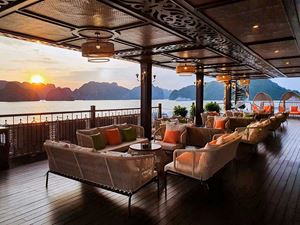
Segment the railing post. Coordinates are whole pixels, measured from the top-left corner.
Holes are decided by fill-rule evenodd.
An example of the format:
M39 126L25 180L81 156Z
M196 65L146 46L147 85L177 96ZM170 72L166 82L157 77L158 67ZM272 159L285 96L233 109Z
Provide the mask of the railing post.
M158 105L158 113L157 117L160 118L162 118L162 105L160 102Z
M96 109L95 105L93 105L91 106L90 115L90 128L95 128L96 124Z

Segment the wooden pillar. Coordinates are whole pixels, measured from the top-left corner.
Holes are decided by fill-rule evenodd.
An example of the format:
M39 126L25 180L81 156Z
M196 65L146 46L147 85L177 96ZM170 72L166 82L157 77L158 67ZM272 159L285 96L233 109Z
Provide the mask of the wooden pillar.
M152 65L151 60L145 59L141 62L141 71L140 75L141 87L141 126L143 126L145 131L145 137L149 139L150 140L151 139L152 129Z
M162 118L162 105L160 102L158 105L158 113L157 117L160 118Z
M203 68L197 67L196 74L196 116L195 114L196 120L196 126L201 126L202 124L201 113L205 110L203 110L204 92L203 94L204 88L204 77Z
M96 109L95 105L92 105L90 108L90 112L91 110L90 115L90 128L95 128L96 124Z
M235 105L236 105L238 101L238 82L236 79L235 84L235 93L234 91L235 95L234 97Z
M225 110L230 110L231 108L231 81L227 81L229 82L225 82L224 85L224 102Z

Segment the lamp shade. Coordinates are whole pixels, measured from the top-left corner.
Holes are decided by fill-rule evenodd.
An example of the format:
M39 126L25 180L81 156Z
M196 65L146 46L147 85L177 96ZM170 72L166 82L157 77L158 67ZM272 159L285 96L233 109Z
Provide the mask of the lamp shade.
M229 75L218 75L217 77L216 75L216 80L220 82L227 82L231 80L231 76Z
M241 79L240 81L239 79L239 84L242 86L246 86L250 85L250 80L248 79Z
M183 76L189 76L195 73L196 69L197 68L193 65L177 65L176 68L176 73Z
M114 44L110 42L107 42L95 40L90 40L81 45L82 52L82 55L83 57L94 58L112 57L114 54Z

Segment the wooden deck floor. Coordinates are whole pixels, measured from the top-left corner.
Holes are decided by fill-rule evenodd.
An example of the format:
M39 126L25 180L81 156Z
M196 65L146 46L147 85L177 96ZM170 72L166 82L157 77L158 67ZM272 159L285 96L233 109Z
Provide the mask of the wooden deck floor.
M141 225L152 224L167 224L171 225L184 224L196 224L249 225L254 224L261 225L265 224L282 225L300 224L300 120L289 120L288 127L282 131L278 131L276 139L271 137L266 142L259 145L257 154L249 154L242 146L239 150L243 152L241 157L237 162L236 167L229 165L211 181L212 186L208 192L199 182L181 177L171 176L168 185L168 195L166 201L163 192L158 199L155 184L148 186L133 197L132 218L127 218L127 197L114 193L85 185L65 178L50 174L49 187L46 191L44 174L47 170L47 161L42 161L25 165L0 173L0 224L137 224Z

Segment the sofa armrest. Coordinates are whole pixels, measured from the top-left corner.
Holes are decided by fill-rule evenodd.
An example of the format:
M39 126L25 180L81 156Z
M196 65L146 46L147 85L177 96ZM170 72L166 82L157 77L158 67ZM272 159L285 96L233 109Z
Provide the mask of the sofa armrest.
M154 142L160 139L157 139L157 137L162 130L162 127L159 128L153 132L153 140ZM163 137L162 136L162 138L163 138Z
M187 133L186 129L181 133L179 142L185 146L186 144Z
M93 141L91 137L91 136L83 134L77 131L76 130L77 141L79 146L91 148L95 147L94 146Z
M215 140L224 134L214 134L212 140Z

